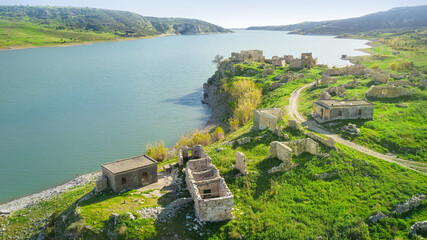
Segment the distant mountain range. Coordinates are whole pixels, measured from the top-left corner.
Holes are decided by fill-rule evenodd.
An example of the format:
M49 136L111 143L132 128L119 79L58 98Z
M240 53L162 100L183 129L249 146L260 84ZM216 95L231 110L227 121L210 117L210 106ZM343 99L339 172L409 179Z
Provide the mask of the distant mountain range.
M71 30L76 31L88 31L112 33L122 37L139 37L166 34L194 34L217 33L227 33L231 31L210 23L199 20L191 19L145 17L135 13L122 11L88 8L64 7L15 6L0 6L0 17L11 21L18 20L27 20L50 28Z
M336 35L346 33L352 33L352 34L371 31L380 30L402 28L416 28L427 27L427 5L422 6L408 7L400 7L381 12L370 14L360 17L346 19L317 22L305 22L291 25L273 26L268 26L250 27L246 30L262 30L285 31L291 31L292 33L303 34L315 34Z

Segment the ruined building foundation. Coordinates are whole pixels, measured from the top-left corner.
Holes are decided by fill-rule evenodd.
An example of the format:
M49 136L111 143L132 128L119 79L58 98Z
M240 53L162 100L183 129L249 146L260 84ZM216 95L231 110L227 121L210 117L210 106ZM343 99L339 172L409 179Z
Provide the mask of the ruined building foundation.
M226 184L224 179L219 175L219 170L211 163L211 159L203 149L204 148L197 147L197 151L192 150L193 155L185 157L191 159L186 163L185 172L185 178L188 189L194 201L195 212L199 220L203 222L208 221L222 221L232 219L233 216L232 211L234 202L233 201L234 197ZM182 147L185 149L180 149L181 154L187 151L187 155L189 147ZM198 156L194 156L195 153Z

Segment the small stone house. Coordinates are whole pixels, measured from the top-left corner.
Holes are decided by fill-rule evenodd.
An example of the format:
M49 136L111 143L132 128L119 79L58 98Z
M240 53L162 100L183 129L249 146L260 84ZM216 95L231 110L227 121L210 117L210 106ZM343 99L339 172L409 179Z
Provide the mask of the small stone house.
M321 123L324 122L337 120L358 119L373 119L373 115L374 109L375 104L372 103L365 100L350 100L340 101L332 99L327 99L325 100L317 100L314 105L312 116L314 117L316 121Z
M124 189L128 189L141 187L158 181L157 174L157 161L153 160L153 159L146 155L142 155L130 158L107 163L101 165L102 169L102 175L107 178L107 183L110 188L115 192L119 192Z

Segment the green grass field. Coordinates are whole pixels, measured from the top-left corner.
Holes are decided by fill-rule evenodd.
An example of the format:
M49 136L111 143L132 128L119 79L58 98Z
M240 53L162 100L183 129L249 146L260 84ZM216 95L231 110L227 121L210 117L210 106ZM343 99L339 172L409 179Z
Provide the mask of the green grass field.
M73 44L80 44L88 42L106 41L124 39L111 33L97 33L89 31L83 31L59 30L50 28L24 20L12 21L0 16L0 48L20 48L31 47L54 46L63 46Z

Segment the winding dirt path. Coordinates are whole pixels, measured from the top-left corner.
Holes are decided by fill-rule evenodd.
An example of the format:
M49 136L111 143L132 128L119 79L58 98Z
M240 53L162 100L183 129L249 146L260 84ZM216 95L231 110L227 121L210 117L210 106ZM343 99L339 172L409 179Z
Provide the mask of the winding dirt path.
M396 156L385 155L372 150L350 141L344 139L338 135L334 133L328 131L314 121L312 120L306 120L298 111L298 99L301 93L301 91L315 84L314 82L296 89L290 94L289 104L287 108L290 118L296 121L304 126L307 126L311 130L319 133L333 138L337 142L343 144L356 150L388 162L395 163L401 166L423 174L427 176L427 164L425 163L410 161L395 157Z

